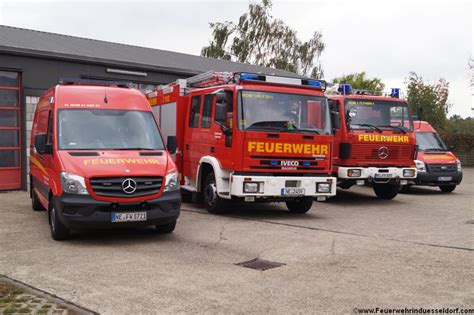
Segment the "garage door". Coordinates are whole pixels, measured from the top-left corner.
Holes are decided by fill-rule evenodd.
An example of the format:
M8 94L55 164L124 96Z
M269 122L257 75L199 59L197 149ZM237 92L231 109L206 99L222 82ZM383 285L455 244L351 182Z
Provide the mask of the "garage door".
M0 190L21 189L21 151L20 149L21 143L20 126L21 128L20 103L20 82L19 73L7 71L0 71Z

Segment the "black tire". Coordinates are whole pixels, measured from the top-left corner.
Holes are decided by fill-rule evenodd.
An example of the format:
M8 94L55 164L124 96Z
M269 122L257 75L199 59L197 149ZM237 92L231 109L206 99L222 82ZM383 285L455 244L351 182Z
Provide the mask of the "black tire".
M402 185L400 191L402 193L409 193L411 190L411 186L413 185Z
M217 194L216 182L214 173L212 172L207 175L205 180L204 185L202 192L204 203L208 212L216 214L228 212L227 208L228 204L224 199L220 198Z
M52 201L51 199L49 208L50 214L49 213L50 219L50 223L51 235L54 240L58 241L65 240L69 238L69 229L60 221L58 213L56 209L55 208L53 200Z
M46 210L39 201L37 197L37 195L33 188L33 185L30 185L31 193L31 197L32 207L33 211L44 211Z
M443 185L439 186L439 188L442 192L449 193L455 190L456 186L457 185Z
M378 198L386 200L390 200L394 198L398 193L400 189L400 185L396 184L385 184L373 183L373 189Z
M176 220L173 221L173 222L163 225L157 225L155 226L157 233L162 234L168 234L173 232L176 226Z
M313 197L302 197L296 199L292 201L288 201L287 200L286 205L289 211L293 213L298 213L300 214L305 213L311 209L313 202Z

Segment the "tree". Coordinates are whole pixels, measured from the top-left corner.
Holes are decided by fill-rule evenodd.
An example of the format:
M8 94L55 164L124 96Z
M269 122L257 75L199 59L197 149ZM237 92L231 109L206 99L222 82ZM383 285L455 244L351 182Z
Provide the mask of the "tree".
M296 31L279 19L274 19L270 13L272 5L271 0L262 0L262 3L250 4L247 12L241 15L237 23L231 21L210 23L213 37L208 46L202 47L201 56L234 61L267 67L271 67L288 71L315 78L322 78L323 71L319 58L324 48L322 40L322 34L316 31L308 41L302 41L298 39Z
M447 120L446 116L451 106L452 105L448 102L449 88L449 84L445 79L441 78L435 83L431 84L424 81L422 77L411 71L407 79L408 86L407 99L412 112L416 113L421 107L423 119L429 122L436 130L445 130L447 124Z
M385 85L379 78L366 78L366 72L361 72L359 73L355 73L341 76L333 79L333 83L341 83L350 84L353 89L358 90L365 90L369 91L376 92L376 95L382 95Z

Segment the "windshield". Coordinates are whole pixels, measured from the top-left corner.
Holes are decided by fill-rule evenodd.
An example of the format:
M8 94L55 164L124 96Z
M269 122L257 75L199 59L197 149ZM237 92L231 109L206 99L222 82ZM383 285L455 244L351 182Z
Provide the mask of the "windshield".
M412 121L407 104L405 102L383 101L379 100L357 99L350 99L345 102L346 120L351 129L377 129L375 130L390 129L402 132L411 131L413 130Z
M321 97L308 95L281 93L246 90L240 92L238 97L239 119L239 129L244 130L251 130L264 131L271 130L289 132L305 132L321 134L330 134L331 130L330 119L327 100L325 97Z
M58 120L58 145L59 149L70 150L123 150L132 149L163 150L164 146L155 121L151 112L126 110L79 110L69 109L59 111Z
M436 133L428 132L417 132L416 135L416 140L418 147L419 151L445 151L447 150L445 145L438 135Z

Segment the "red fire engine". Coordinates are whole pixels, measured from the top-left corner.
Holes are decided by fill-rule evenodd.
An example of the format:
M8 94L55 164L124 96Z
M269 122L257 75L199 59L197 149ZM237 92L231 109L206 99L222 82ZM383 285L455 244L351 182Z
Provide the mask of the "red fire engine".
M303 213L310 209L314 198L321 202L336 194L336 179L331 176L332 158L332 140L330 115L327 99L324 95L325 81L309 80L248 73L210 72L168 84L147 95L163 134L172 138L176 135L177 149L175 160L179 170L182 189L202 196L209 212L225 211L226 204L232 200L248 202L285 202L290 212Z
M398 194L401 185L407 185L409 180L415 179L417 174L414 161L416 153L416 144L412 119L407 103L399 98L399 89L393 89L390 97L368 95L366 91L352 92L350 85L343 84L339 85L339 95L329 95L329 101L335 134L333 156L334 154L334 163L333 174L338 177L338 186L347 189L354 185L363 185L368 183L372 185L375 193L380 199L392 199Z

